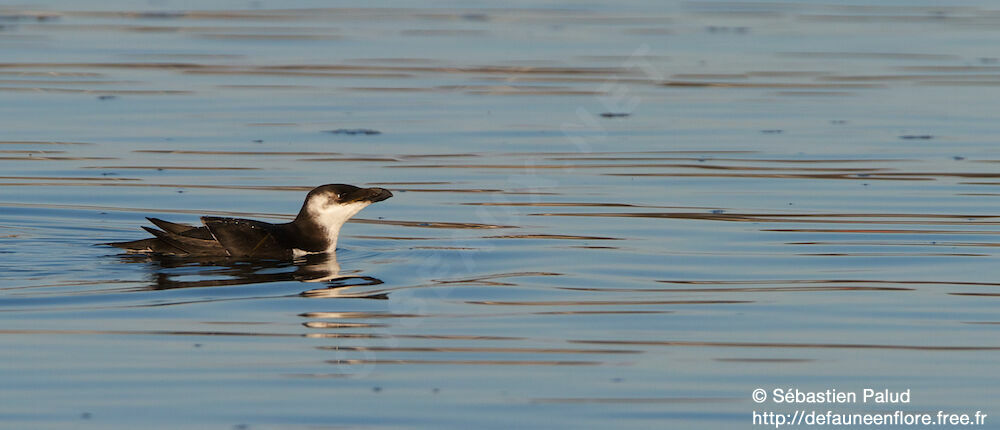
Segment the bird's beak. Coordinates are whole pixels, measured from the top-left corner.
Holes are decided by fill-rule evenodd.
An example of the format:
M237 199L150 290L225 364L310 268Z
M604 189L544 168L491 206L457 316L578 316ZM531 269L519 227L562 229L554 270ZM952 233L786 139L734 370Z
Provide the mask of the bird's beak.
M342 203L348 203L360 201L377 202L385 200L393 196L391 192L382 188L373 187L371 188L359 189L347 197Z

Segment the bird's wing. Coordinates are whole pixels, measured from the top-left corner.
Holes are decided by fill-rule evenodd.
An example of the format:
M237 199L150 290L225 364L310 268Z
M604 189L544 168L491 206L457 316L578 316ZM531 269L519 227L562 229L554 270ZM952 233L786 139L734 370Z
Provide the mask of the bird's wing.
M274 224L246 219L217 217L201 217L202 221L219 244L233 257L274 258L283 259L292 256L292 250L283 245L275 235L276 228Z
M205 227L197 227L185 224L170 222L156 218L146 217L149 221L164 231L172 234L185 236L197 239L208 240L214 240L214 239L209 230Z
M201 239L159 230L147 227L142 228L155 236L155 238L170 246L181 250L185 253L192 255L226 255L227 251L214 239L209 240Z

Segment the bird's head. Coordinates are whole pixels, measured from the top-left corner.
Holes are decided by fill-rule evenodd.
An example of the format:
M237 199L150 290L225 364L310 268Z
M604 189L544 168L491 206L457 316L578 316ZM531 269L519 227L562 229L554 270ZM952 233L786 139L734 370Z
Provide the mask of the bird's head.
M297 218L307 218L328 229L339 230L340 226L359 211L373 203L381 201L392 197L392 193L386 189L374 187L370 188L362 188L345 184L327 184L315 188L309 192Z

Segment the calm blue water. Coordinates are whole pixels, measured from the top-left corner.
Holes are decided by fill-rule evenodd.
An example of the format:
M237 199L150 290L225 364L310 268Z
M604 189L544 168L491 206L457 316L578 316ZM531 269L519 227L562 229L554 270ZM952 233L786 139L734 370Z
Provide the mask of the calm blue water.
M457 3L329 6L326 2L115 2L90 5L53 1L28 5L0 2L0 399L0 427L16 429L218 428L231 429L401 428L741 428L753 426L753 412L922 413L997 414L1000 277L995 261L1000 220L995 87L1000 81L998 9L986 1L943 6L914 1L855 6L813 3L635 2L619 5L523 2L510 7ZM367 208L343 229L337 256L287 262L196 261L123 255L98 243L142 238L146 215L195 224L204 213L283 222L296 213L307 190L326 182L387 187L396 197ZM911 390L909 404L756 404L750 397L755 388L813 391ZM335 134L337 129L372 129L380 135Z

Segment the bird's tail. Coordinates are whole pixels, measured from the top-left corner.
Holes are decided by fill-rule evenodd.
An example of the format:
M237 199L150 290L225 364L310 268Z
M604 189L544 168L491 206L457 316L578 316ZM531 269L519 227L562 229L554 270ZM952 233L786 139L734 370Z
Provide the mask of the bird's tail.
M101 243L97 245L110 246L120 248L132 252L152 252L154 247L156 246L159 240L155 238L147 238L138 240L122 242L117 242Z

